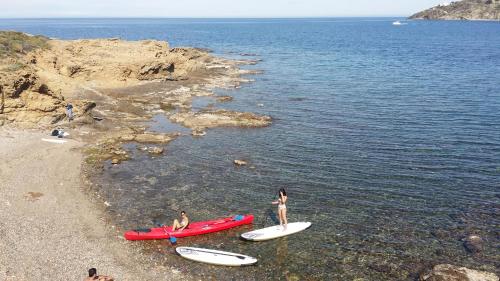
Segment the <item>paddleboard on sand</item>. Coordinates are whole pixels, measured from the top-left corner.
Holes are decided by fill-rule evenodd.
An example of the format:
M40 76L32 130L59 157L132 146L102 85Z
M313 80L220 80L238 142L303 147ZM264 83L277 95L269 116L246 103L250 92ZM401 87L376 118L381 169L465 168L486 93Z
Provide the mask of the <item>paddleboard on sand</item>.
M227 252L215 250L199 248L191 247L177 247L176 252L183 257L190 260L211 264L217 265L232 266L238 266L251 265L256 263L258 260L252 257L236 253Z
M58 139L49 139L43 138L40 140L47 142L55 143L59 143L60 144L68 142L66 140Z
M252 241L263 241L277 238L293 234L299 232L308 228L311 226L311 222L297 222L293 223L287 223L286 231L282 226L278 225L256 230L248 232L241 234L241 238Z

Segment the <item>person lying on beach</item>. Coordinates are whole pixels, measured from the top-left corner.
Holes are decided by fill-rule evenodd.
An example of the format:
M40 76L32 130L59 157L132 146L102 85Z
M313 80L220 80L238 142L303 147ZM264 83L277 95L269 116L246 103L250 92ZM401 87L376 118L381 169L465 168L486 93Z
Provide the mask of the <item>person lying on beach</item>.
M181 222L179 223L180 222L176 219L174 220L172 228L172 231L181 230L181 231L186 228L189 224L189 219L185 211L181 211Z
M94 280L101 281L114 281L114 278L107 276L101 275L97 275L97 271L96 268L92 268L88 270L89 276L83 281L96 281Z

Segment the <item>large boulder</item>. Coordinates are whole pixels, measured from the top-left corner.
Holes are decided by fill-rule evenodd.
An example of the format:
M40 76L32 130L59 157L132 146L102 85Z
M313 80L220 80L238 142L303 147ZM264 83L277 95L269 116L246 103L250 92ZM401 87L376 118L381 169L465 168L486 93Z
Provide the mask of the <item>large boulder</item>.
M56 119L61 115L64 115L64 97L58 92L52 91L31 68L27 67L18 71L0 74L0 113L4 121L11 122L16 122L30 124L36 124L44 120L50 122Z
M430 272L421 275L419 279L421 281L499 281L499 278L496 274L488 272L475 270L464 267L460 267L448 264L440 264L435 266Z

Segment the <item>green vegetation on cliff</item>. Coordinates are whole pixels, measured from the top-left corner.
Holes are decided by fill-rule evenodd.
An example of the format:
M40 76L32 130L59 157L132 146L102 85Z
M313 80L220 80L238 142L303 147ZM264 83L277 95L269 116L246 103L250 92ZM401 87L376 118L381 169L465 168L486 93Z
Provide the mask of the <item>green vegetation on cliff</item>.
M0 31L0 58L10 57L14 57L25 54L35 49L42 48L48 48L48 44L47 42L49 39L43 36L32 36L21 32L7 31Z

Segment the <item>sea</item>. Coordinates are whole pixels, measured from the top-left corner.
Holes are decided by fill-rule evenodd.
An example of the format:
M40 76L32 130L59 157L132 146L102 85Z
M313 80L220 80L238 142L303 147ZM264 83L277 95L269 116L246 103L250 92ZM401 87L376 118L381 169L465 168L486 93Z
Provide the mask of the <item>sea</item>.
M171 266L176 270L200 280L415 280L421 272L441 262L500 273L500 23L481 21L408 21L402 18L204 19L69 19L0 19L0 29L20 31L63 39L117 37L129 40L151 39L166 40L173 46L191 46L210 49L215 55L228 58L257 60L258 64L244 67L253 70L262 70L262 74L246 76L253 81L235 89L216 89L216 94L234 96L230 103L217 103L211 98L197 98L192 106L196 110L209 106L272 116L273 124L265 128L211 128L203 138L191 137L187 129L172 123L163 115L156 115L149 123L151 131L184 133L167 146L164 155L153 157L136 149L134 143L125 145L134 158L117 166L108 163L95 179L104 198L111 206L107 209L115 224L122 229L154 226L159 223L170 223L184 209L193 221L250 213L255 215L255 224L204 236L178 239L177 245L171 245L169 241L141 242L154 263ZM309 221L313 225L301 233L265 242L249 242L238 239L241 233L277 223L277 207L271 204L282 186L287 190L288 222ZM186 260L174 254L176 246L193 246L247 254L259 259L255 266L230 268L202 264ZM479 253L473 253L463 246L467 235L479 235L484 243ZM248 161L248 166L237 167L232 163L236 158ZM392 25L398 19L403 25Z

